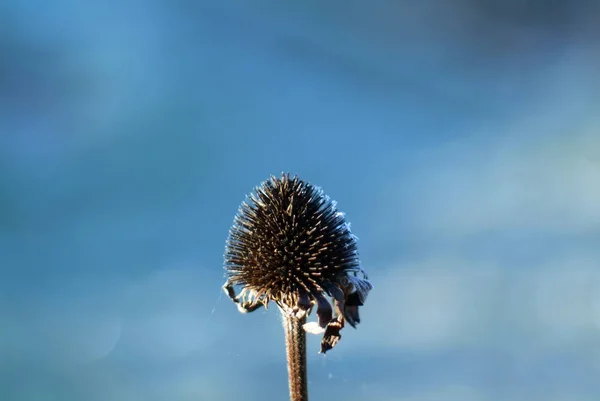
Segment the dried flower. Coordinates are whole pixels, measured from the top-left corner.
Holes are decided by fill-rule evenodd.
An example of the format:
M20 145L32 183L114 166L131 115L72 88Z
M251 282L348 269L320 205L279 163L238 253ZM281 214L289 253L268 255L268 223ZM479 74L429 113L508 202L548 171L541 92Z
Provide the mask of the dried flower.
M346 322L355 327L360 321L358 307L363 305L372 286L360 265L357 249L357 241L344 217L336 208L336 204L318 188L298 178L285 174L280 178L273 177L259 186L241 206L231 228L225 251L225 267L227 279L224 289L242 312L250 312L272 301L278 305L284 315L302 319L309 315L313 307L317 306L317 322L304 324L304 330L316 334L323 333L320 352L324 353L334 347L341 337L340 331ZM238 296L235 292L234 286L242 287ZM332 299L333 307L327 297Z

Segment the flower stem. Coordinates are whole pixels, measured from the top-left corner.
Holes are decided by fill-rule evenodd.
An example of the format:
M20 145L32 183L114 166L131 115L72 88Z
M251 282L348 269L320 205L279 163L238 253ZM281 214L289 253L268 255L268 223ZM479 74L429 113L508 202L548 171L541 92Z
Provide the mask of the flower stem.
M308 401L307 369L306 360L306 334L303 326L306 322L306 316L299 319L294 316L287 315L282 313L284 330L285 330L286 348L290 397L290 401Z

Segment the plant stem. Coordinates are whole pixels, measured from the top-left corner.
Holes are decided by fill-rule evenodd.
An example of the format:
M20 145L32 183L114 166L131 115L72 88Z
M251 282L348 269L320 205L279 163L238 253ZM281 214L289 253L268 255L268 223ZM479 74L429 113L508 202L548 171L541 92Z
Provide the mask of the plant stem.
M290 396L290 401L308 401L307 369L306 362L306 334L303 326L306 322L306 317L299 318L283 314L283 324L285 332L288 373Z

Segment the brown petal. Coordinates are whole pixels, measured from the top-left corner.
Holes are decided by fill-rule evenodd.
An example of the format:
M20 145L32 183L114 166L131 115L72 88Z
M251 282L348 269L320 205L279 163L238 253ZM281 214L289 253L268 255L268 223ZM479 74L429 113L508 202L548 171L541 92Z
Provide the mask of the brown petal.
M333 287L330 289L330 293L333 298L336 316L339 315L343 315L345 300L345 296L343 290L338 287Z
M318 323L320 327L325 328L330 321L331 321L333 317L333 313L331 305L324 295L320 293L316 294L317 310Z
M305 316L307 312L312 306L309 296L305 291L301 291L298 297L297 304L293 308L292 312L297 318L301 318Z
M356 324L360 323L359 310L359 306L362 306L363 304L358 293L354 292L346 296L344 307L344 317L352 327L356 328Z
M321 349L320 353L324 354L331 349L338 343L341 338L341 330L344 326L343 318L341 316L337 316L339 317L333 320L328 324L321 342Z
M344 309L344 317L347 322L354 328L356 328L356 325L360 323L359 311L359 307L357 306L350 306L346 305Z
M362 278L356 277L352 275L348 275L347 278L349 284L350 284L349 288L345 288L346 295L349 297L349 293L356 293L359 299L360 304L358 305L363 305L367 298L368 294L373 288L372 284L367 280Z

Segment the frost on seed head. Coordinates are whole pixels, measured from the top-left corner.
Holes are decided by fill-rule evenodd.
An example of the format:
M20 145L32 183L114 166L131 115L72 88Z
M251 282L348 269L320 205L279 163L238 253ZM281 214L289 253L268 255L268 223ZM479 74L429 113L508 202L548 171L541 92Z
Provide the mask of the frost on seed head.
M373 288L359 262L356 237L352 234L343 214L337 210L336 205L321 189L288 174L278 178L274 177L263 183L242 203L230 232L225 251L225 267L227 279L224 289L242 312L251 312L273 300L284 314L302 318L308 316L316 305L317 321L305 324L304 328L308 333L323 334L320 351L324 353L336 345L341 337L340 332L346 321L354 328L360 321L358 308L366 301L369 291ZM240 293L236 295L235 286L241 287Z

